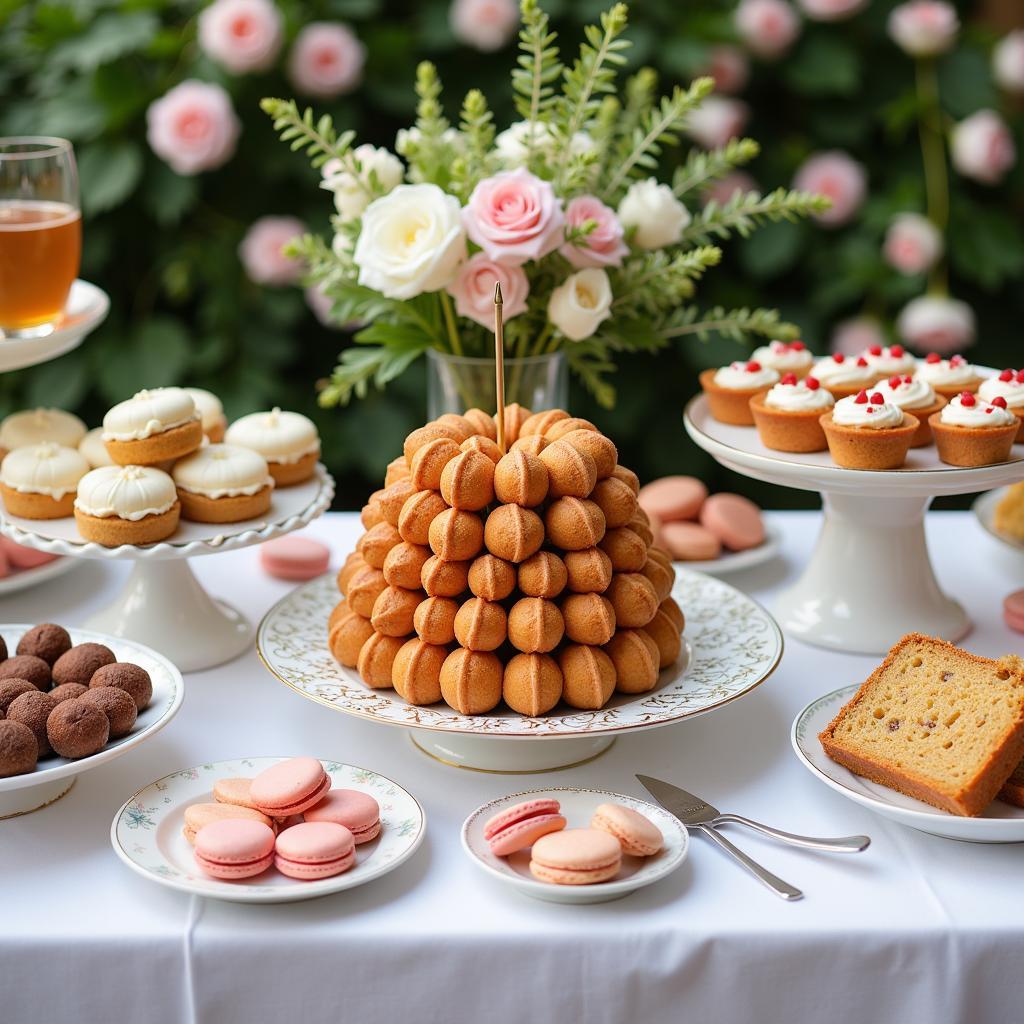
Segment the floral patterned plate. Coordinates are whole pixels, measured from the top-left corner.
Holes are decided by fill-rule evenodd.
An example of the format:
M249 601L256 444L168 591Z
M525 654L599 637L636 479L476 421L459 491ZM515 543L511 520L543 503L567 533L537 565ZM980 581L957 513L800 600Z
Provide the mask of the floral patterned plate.
M380 803L382 827L379 838L356 847L356 865L345 873L311 883L288 878L272 868L257 877L231 882L206 877L195 863L191 847L182 834L185 808L192 803L211 802L214 781L228 777L251 777L285 758L277 757L254 757L206 764L170 774L134 794L114 816L110 834L114 851L127 866L147 879L190 894L246 903L294 902L319 897L361 885L394 870L414 853L424 837L426 818L422 807L412 795L389 779L370 770L327 760L322 762L335 788L356 789L370 794Z

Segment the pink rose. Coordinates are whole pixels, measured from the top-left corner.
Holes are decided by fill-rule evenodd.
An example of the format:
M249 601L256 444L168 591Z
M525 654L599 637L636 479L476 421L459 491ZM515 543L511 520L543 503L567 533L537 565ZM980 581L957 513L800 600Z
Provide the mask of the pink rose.
M364 46L347 26L339 23L313 22L303 28L294 42L288 61L288 74L295 88L306 95L328 98L350 92L360 84L366 55Z
M745 53L737 47L728 45L719 45L711 48L708 55L708 61L705 73L714 79L716 92L734 95L744 89L749 77L749 63Z
M1013 93L1024 93L1024 28L1009 32L994 48L992 61L995 80L1003 89Z
M952 5L941 0L911 0L892 9L888 21L888 31L890 36L904 52L916 57L937 55L948 50L954 44L959 27L958 17Z
M206 55L234 74L267 70L272 65L280 50L283 39L282 20L280 13L270 0L215 0L198 15L198 39L200 47Z
M256 284L283 285L295 283L302 272L301 264L283 254L283 246L306 232L306 227L303 222L293 217L264 216L260 218L250 226L239 246L239 256L248 277Z
M519 8L515 0L453 0L449 12L449 23L455 38L482 52L493 52L505 46L515 34L519 23Z
M866 6L867 0L797 0L798 5L806 16L812 20L821 21L840 21L853 16Z
M147 139L152 150L179 175L191 175L220 167L233 155L241 126L227 93L221 86L190 79L182 82L150 105L147 111Z
M471 319L492 331L494 330L494 302L495 284L500 283L502 292L504 320L508 320L526 311L529 285L525 272L519 267L500 264L488 258L482 251L474 255L460 266L455 277L446 289L455 299L457 315Z
M954 126L951 138L951 151L952 163L959 173L983 184L994 185L999 183L1016 162L1016 150L1012 136L1005 122L994 110L979 110Z
M760 57L771 60L779 58L789 49L800 33L800 19L790 4L782 0L741 0L734 14L734 23L737 34L750 51Z
M509 266L518 266L529 260L537 260L554 250L561 243L565 221L560 201L555 195L551 184L538 178L522 167L511 171L502 172L481 181L476 185L462 214L468 237L494 261Z
M722 178L712 183L703 193L703 201L705 205L709 202L714 201L720 206L725 204L734 197L737 192L744 193L758 190L758 184L751 175L743 171L733 171Z
M834 227L847 223L859 210L865 199L867 187L867 176L864 167L843 151L834 150L818 153L812 156L798 169L794 179L794 189L825 195L832 201L832 206L827 210L814 216L821 224Z
M749 117L749 109L746 104L739 100L711 95L690 113L686 125L686 131L698 144L707 149L713 149L721 147L741 134Z
M943 239L939 229L927 218L917 213L906 213L896 216L888 228L883 247L883 254L888 263L903 274L911 275L923 273L931 269L942 254L943 248Z
M596 227L576 244L563 244L559 251L574 267L619 266L629 250L623 240L624 230L614 212L594 196L579 196L570 201L565 212L565 223L567 228L578 228L588 221L595 221Z
M874 346L886 346L887 340L879 322L871 317L864 316L845 320L836 325L830 340L830 351L849 357L857 356Z
M972 310L966 303L940 295L924 295L910 301L900 313L897 322L897 330L906 343L923 352L936 352L942 355L958 352L972 343L975 337L975 318Z

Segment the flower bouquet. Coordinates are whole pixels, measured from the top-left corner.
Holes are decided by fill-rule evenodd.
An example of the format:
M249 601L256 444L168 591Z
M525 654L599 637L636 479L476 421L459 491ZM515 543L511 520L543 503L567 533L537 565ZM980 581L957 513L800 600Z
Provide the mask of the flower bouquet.
M534 0L521 0L520 55L511 80L520 121L498 134L487 101L477 89L466 94L457 129L443 115L439 77L429 62L417 68L417 124L399 133L394 152L368 145L353 146L355 133L337 130L330 117L300 111L295 102L269 98L262 103L285 143L307 153L334 198L333 241L305 235L290 250L308 269L308 281L330 299L335 321L362 325L319 398L328 407L364 395L370 382L382 388L428 349L457 356L489 357L493 351L494 286L499 281L504 297L506 357L513 360L559 352L602 405L614 404L614 358L618 352L655 351L685 336L794 336L797 330L768 309L701 310L692 303L698 281L722 256L716 241L748 234L762 222L794 218L827 208L828 200L804 191L734 192L727 201L698 204L704 189L759 152L753 139L735 139L711 151L692 149L667 183L656 176L664 151L679 144L691 117L713 89L708 77L658 98L654 71L642 68L617 91L617 73L625 63L627 7L617 3L587 30L576 61L563 67L546 15Z

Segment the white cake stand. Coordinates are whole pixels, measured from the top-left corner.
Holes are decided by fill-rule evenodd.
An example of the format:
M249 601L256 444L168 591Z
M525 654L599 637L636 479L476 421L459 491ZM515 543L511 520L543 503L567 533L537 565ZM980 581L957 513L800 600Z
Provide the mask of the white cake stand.
M835 466L828 453L795 454L776 452L763 446L755 428L726 425L711 418L704 395L691 399L683 416L689 436L721 464L747 477L822 494L824 521L814 553L799 580L775 599L773 610L780 624L798 638L819 646L848 652L882 654L904 633L918 631L956 642L968 632L972 623L962 606L941 590L932 569L924 534L924 514L935 496L978 492L1024 479L1024 446L1014 446L1011 461L981 468L957 468L941 463L934 446L912 449L903 468L890 471L858 471Z
M26 546L66 556L110 560L132 560L135 564L119 597L85 623L89 628L117 637L127 637L171 657L184 672L206 669L238 657L253 641L253 626L238 610L209 596L191 571L189 558L243 548L300 529L322 514L330 505L334 492L334 481L321 464L313 478L304 484L274 490L271 510L265 518L220 526L183 521L170 540L142 547L125 545L112 549L81 539L73 518L36 521L0 514L0 532Z

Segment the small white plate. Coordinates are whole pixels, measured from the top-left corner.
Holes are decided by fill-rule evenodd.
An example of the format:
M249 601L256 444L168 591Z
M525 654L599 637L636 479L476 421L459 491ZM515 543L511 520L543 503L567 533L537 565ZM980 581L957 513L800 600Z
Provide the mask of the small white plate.
M218 778L251 777L286 758L256 757L205 764L168 775L135 793L114 816L110 836L115 853L128 867L149 880L186 893L244 903L298 902L356 887L396 869L418 849L425 832L425 812L413 796L393 781L368 769L326 760L322 762L335 788L355 789L368 793L380 803L382 828L378 838L356 847L356 865L342 874L312 882L290 879L272 868L253 878L229 882L205 876L196 864L190 843L183 837L184 810L191 804L213 801L212 788Z
M829 758L821 747L818 735L859 688L855 685L845 687L815 700L797 715L791 730L791 743L799 759L812 774L837 792L877 813L900 823L939 837L982 843L1005 843L1024 842L1024 809L996 800L991 804L983 817L963 817L947 813L901 793L858 776Z
M61 557L54 560L32 568L24 569L13 569L9 575L0 579L0 598L15 593L43 583L63 575L82 563L73 558Z
M689 561L677 560L673 563L676 568L693 569L714 576L720 576L752 568L762 564L777 556L781 542L781 533L773 526L765 526L765 540L756 547L740 551L726 551L716 559L711 560Z
M1019 551L1024 551L1024 539L1018 538L996 529L994 525L994 516L996 507L1006 495L1010 488L1004 487L981 494L973 503L972 509L982 527L992 536L1009 546Z
M470 814L463 825L461 835L463 848L471 860L490 875L534 898L565 904L590 904L615 900L662 879L681 865L688 853L689 839L687 829L679 820L661 807L631 796L601 790L566 787L513 793L483 805ZM596 806L606 802L620 803L634 809L649 818L662 832L665 846L656 856L644 858L624 855L619 875L610 881L580 886L552 884L535 879L529 871L530 855L529 849L504 858L494 855L483 835L486 822L498 812L525 800L557 799L569 828L587 828Z

